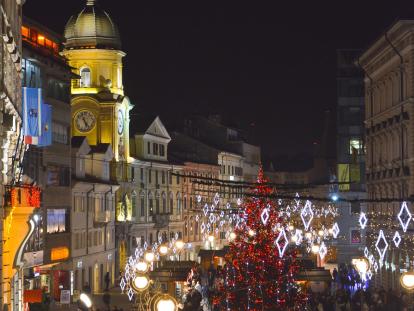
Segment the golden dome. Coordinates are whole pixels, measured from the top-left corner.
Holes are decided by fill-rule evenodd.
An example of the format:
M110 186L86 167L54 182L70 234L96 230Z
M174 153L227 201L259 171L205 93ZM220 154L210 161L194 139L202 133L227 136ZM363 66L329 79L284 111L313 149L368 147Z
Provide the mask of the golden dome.
M68 49L77 48L93 48L116 49L121 49L121 42L117 26L114 24L110 16L96 4L97 0L87 0L85 8L78 14L72 16L67 23L65 28L64 35L66 39L65 47Z

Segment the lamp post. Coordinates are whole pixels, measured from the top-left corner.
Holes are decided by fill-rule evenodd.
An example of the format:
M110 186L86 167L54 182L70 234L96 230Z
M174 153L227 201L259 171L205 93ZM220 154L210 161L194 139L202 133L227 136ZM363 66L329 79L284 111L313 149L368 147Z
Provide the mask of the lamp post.
M184 249L185 245L185 244L182 240L178 240L175 242L175 246L177 250L178 256L178 258L179 262L181 258L180 258L182 250Z
M402 274L400 278L400 282L401 286L407 290L408 292L410 302L411 310L413 310L412 307L411 301L412 299L411 295L414 288L414 271L407 271Z

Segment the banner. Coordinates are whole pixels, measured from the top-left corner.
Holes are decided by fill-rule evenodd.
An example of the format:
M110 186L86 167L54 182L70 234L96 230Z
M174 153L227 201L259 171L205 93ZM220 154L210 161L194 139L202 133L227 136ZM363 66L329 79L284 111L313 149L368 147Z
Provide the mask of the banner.
M23 132L26 144L38 145L41 132L42 123L41 122L42 112L41 114L42 102L42 94L40 88L31 88L23 87Z
M40 136L38 145L43 147L52 145L52 109L51 105L45 104L43 102L41 110L41 134Z
M339 190L342 191L349 191L350 189L350 183L349 185L350 179L349 164L338 164L338 182L344 184L339 184Z

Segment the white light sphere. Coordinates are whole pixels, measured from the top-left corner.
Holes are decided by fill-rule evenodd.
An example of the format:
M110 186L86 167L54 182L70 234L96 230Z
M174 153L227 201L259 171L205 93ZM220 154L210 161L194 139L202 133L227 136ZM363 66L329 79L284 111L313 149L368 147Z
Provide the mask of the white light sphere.
M305 235L306 238L308 239L312 238L312 233L308 232L306 232Z
M165 255L168 253L168 247L164 245L161 245L159 248L159 250L160 254L164 256Z
M291 238L292 242L296 242L295 243L298 241L298 237L295 235L294 234Z
M356 258L352 259L352 263L355 268L359 273L364 274L368 272L369 268L369 262L366 258L362 257L358 258Z
M155 305L156 311L176 311L177 309L177 304L175 300L175 299L168 295L164 295L156 301Z
M403 287L408 290L410 290L414 289L414 271L409 271L403 273L400 278L400 282Z
M236 239L236 233L232 232L231 232L229 236L230 240L232 241Z
M313 244L311 248L311 251L315 254L319 252L320 248L320 246L316 244Z
M79 298L82 303L88 308L91 308L92 306L92 302L90 298L87 294L83 293L81 293Z
M328 233L331 235L333 235L333 230L331 227L329 230L328 228Z
M254 230L250 229L249 229L248 233L250 237L251 236L252 237L256 235L254 234L256 234Z
M213 235L209 235L208 237L208 241L211 243L214 242L215 237Z
M179 240L175 242L175 246L176 246L178 250L180 250L184 248L185 244L182 240Z
M150 252L145 253L145 257L144 255L146 261L149 262L153 262L155 258L155 257L154 253Z
M136 270L142 273L144 273L148 271L149 267L148 263L144 261L140 261L135 264L135 266Z
M134 289L138 291L142 291L146 290L149 286L150 281L147 276L143 275L139 276L136 276L134 279L132 284Z
M295 229L293 225L289 225L288 227L289 231L293 231Z

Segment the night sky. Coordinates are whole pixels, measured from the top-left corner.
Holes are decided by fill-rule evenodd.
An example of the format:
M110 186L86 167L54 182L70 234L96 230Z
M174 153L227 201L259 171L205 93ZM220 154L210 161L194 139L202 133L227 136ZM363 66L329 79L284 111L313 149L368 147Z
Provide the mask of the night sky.
M127 54L125 61L124 82L126 93L135 105L133 114L158 114L169 122L178 121L186 112L221 113L229 123L251 131L268 154L293 154L310 151L313 143L319 140L322 129L324 110L334 111L336 102L336 50L340 48L365 48L371 43L399 17L414 17L414 5L412 1L271 1L173 1L99 0L100 4L111 16L120 28L123 49ZM78 13L85 4L86 0L27 0L23 13L59 33L63 33L63 28L70 15Z

